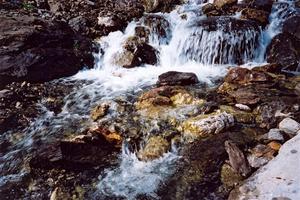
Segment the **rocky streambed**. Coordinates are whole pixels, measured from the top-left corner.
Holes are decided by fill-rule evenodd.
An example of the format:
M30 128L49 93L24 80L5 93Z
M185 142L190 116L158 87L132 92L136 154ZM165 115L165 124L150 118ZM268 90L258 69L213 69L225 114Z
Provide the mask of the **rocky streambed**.
M300 196L299 181L296 174L300 166L298 153L300 124L299 29L299 10L297 1L190 1L76 1L66 2L50 1L6 1L1 4L0 29L1 33L0 70L0 193L3 199L241 199L296 199Z

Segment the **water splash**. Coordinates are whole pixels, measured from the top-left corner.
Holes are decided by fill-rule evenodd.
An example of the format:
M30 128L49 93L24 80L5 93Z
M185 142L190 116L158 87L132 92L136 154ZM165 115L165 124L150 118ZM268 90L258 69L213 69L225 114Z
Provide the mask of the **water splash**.
M107 170L104 175L99 177L100 181L98 185L98 192L97 196L116 197L123 197L129 200L134 200L140 195L145 195L151 197L155 199L159 199L156 192L161 184L173 173L176 168L176 164L179 158L180 158L177 154L175 149L171 152L165 154L160 158L149 162L139 161L135 153L129 152L125 147L123 149L120 166L115 169Z

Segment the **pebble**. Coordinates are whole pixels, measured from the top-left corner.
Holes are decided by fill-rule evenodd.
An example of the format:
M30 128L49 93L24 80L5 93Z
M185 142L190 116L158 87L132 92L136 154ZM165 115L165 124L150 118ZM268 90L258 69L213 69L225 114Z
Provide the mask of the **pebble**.
M235 104L235 107L239 108L241 110L249 111L252 109L248 106L243 104Z
M290 118L286 118L280 122L279 125L279 129L284 132L288 134L296 135L299 130L300 132L300 124L294 120Z
M280 151L278 150L280 149L282 145L279 143L275 141L273 141L269 143L268 146L272 149L276 151Z

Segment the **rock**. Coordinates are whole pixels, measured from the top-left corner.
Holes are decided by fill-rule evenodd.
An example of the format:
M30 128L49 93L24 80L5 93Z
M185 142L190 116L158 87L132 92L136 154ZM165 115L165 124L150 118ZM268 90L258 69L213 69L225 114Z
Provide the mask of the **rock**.
M91 115L92 120L95 121L103 117L107 114L108 111L110 106L108 104L104 103L102 104L97 106L92 110Z
M139 160L140 159L144 161L150 161L158 158L162 156L163 154L168 152L170 148L170 143L165 139L159 136L153 136L147 141L145 147L141 150L138 153Z
M97 29L103 29L101 30L105 33L103 34L107 34L114 31L121 30L124 28L125 28L126 22L122 21L119 17L112 13L106 13L100 12L98 17L97 24L99 28Z
M71 28L75 31L79 33L87 35L89 30L88 31L87 25L87 21L83 16L80 16L70 19L68 23Z
M213 4L220 9L221 9L225 7L231 6L237 4L238 1L236 0L214 0Z
M298 83L295 87L295 92L299 97L300 95L300 83Z
M250 153L247 157L249 163L251 167L256 168L258 168L264 165L274 158L275 152L271 147L265 145L259 144L254 147L255 148L250 149Z
M268 146L272 149L276 151L280 151L278 150L280 149L282 145L280 143L273 141L269 143L268 142Z
M300 17L298 14L297 16L293 16L287 19L284 23L283 27L283 31L284 33L288 33L293 36L297 39L300 40L300 26L299 28L300 21Z
M269 12L263 11L264 10L259 10L248 8L246 8L242 10L241 14L241 18L244 19L253 20L259 23L263 27L267 25L269 21L268 19L269 17Z
M239 183L243 180L243 177L233 169L230 165L226 164L224 164L221 169L221 180L223 184L224 184L226 188L231 188L238 184Z
M235 121L233 116L230 114L228 114L225 112L222 113L209 116L201 116L201 115L197 117L189 119L183 122L182 127L185 136L200 137L205 137L209 136L213 134L217 134L223 131L228 128L232 127L233 126Z
M280 149L278 156L262 168L258 170L255 174L248 179L239 187L231 192L229 199L233 200L250 199L274 199L281 198L298 199L299 195L300 177L299 171L300 147L300 135L298 135L293 138L284 144ZM247 189L243 191L242 187Z
M276 63L280 64L283 68L282 69L288 72L297 72L297 71L299 64L300 56L299 58L300 52L300 41L293 36L287 33L281 33L273 38L271 42L267 48L266 59L267 57L267 62L272 63Z
M159 44L167 44L169 39L171 38L172 31L171 30L171 26L167 19L160 15L156 15L152 14L150 15L146 15L143 19L142 17L142 22L145 26L149 28L150 32L151 39L156 42L157 39Z
M251 154L247 156L247 158L249 165L253 168L259 168L263 166L269 162L269 160L267 158L263 157L257 157L254 155Z
M240 104L250 105L254 105L258 103L261 99L260 98L254 90L250 88L239 88L239 89L230 93L231 96L235 98L236 102Z
M286 118L280 122L279 125L279 129L284 132L288 134L294 135L298 134L297 133L300 129L300 124L294 120L290 118Z
M118 133L115 129L111 130L109 128L98 126L100 127L96 127L92 128L88 131L88 135L94 137L98 140L101 139L100 143L101 142L104 142L101 140L105 139L105 140L108 144L112 145L116 148L121 148L121 147L123 140L123 139L120 133Z
M270 129L268 133L267 134L267 139L269 140L284 141L284 138L281 133L279 129Z
M235 104L235 107L241 110L247 111L251 111L251 108L246 105L240 104Z
M199 81L196 75L197 74L192 73L182 72L170 71L159 75L157 85L160 86L168 85L172 86L173 85L183 85L181 86L188 85L197 84Z
M231 166L234 170L236 172L242 175L243 176L247 176L251 171L251 169L246 158L244 154L238 147L235 143L229 140L225 142L225 149L228 154L229 158L229 161Z
M220 109L223 113L224 112L228 113L234 116L236 122L242 123L251 124L255 122L255 116L250 112L240 110L230 106L226 106L222 105L221 104Z
M273 0L254 0L250 3L250 7L255 9L267 11L265 12L271 12L273 3Z
M79 35L74 33L68 26L68 25L62 22L52 22L34 17L26 16L10 17L0 16L0 29L1 37L0 42L1 46L0 53L0 88L9 83L15 81L43 82L62 77L73 75L84 66L93 66L93 57L91 51L91 41L83 38ZM13 30L6 27L15 27Z
M217 11L215 10L217 9L215 5L210 3L206 3L208 4L205 4L202 8L203 13L206 14L207 14L213 11Z
M130 68L142 65L143 64L147 64L154 65L158 62L157 57L158 51L154 48L138 38L138 37L133 36L133 37L128 38L123 45L123 51L121 52L116 53L113 57L113 64L121 66L125 68Z
M257 70L250 70L246 68L239 67L235 67L235 68L230 69L226 76L225 77L225 82L229 83L242 85L246 85L254 83L261 83L266 82L271 80L271 77L267 74L261 71Z
M144 7L146 12L167 12L171 10L175 5L180 3L182 1L178 0L141 0L142 3Z

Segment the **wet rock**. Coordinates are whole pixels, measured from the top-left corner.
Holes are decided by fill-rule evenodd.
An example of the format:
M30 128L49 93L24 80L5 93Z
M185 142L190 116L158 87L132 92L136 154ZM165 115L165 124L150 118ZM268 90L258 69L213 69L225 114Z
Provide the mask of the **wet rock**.
M254 83L266 82L271 80L271 77L267 74L261 71L257 70L250 70L246 68L239 67L235 67L235 68L230 69L226 76L225 77L225 82L230 83L236 84L245 85L249 84Z
M295 16L288 18L284 23L283 28L283 32L288 33L293 36L299 40L300 40L300 26L299 28L300 20L300 16Z
M156 136L152 137L147 141L145 147L137 153L139 158L140 159L144 161L150 161L158 158L162 156L163 154L168 152L170 148L170 144L167 140L160 136Z
M13 81L19 81L42 82L65 76L69 76L74 74L84 66L93 66L93 58L91 52L91 41L83 38L73 32L65 23L59 22L53 22L29 16L15 17L14 18L1 16L0 23L0 32L2 36L0 41L1 45L0 54L0 87L3 87L4 85ZM15 27L14 31L6 27Z
M171 85L169 86L176 85L182 85L182 86L186 85L190 85L198 83L199 81L196 75L197 74L192 73L180 72L172 71L170 71L159 75L157 84L158 86Z
M255 0L250 3L250 7L253 8L260 10L265 10L263 11L271 12L272 7L273 3L273 0Z
M261 99L260 98L254 90L249 88L239 88L239 89L231 93L230 95L235 98L236 102L240 104L251 105L257 104Z
M242 175L243 176L247 176L251 171L251 169L246 158L244 154L235 143L229 140L225 142L225 149L228 154L229 157L229 161L231 166L234 170L236 172Z
M258 46L258 40L260 33L258 26L255 21L235 19L235 18L220 16L222 17L209 17L198 20L194 22L190 25L193 30L187 38L187 42L183 43L189 45L184 47L182 54L187 55L189 59L204 63L225 64L234 63L241 64L245 62L245 59L251 58L255 55L253 50ZM217 37L214 39L218 43L211 43L203 40L202 38L206 38L208 34L214 34L214 33L223 35L221 37ZM241 39L243 41L247 40L247 43L241 43ZM203 45L200 47L195 45L199 43ZM228 52L229 53L224 53L224 49ZM232 40L231 38L237 38ZM195 47L197 50L195 53Z
M110 106L108 105L110 104L104 103L102 104L97 106L92 110L91 115L92 120L96 121L97 120L105 116L108 112Z
M255 122L255 116L250 112L240 110L230 106L226 106L222 105L221 104L220 109L223 113L224 112L228 113L234 116L236 122L243 123L251 124Z
M269 140L284 141L284 138L279 129L270 129L268 133L267 134L267 139Z
M300 124L294 120L290 118L286 118L280 122L279 125L279 129L284 132L288 134L294 135L298 134L297 133L300 129Z
M202 8L203 13L205 14L209 14L211 12L216 11L216 9L217 9L215 5L211 3L207 3L209 4L204 5Z
M283 70L289 72L297 72L298 70L299 63L300 57L299 58L300 46L300 41L293 36L288 33L281 33L273 38L267 49L267 54L266 52L267 60L270 63L277 63L281 65Z
M131 68L145 64L155 65L157 62L157 50L143 41L141 40L137 37L129 37L125 42L123 46L124 50L123 51L118 53L113 56L113 63L117 65L121 66L125 68Z
M215 134L217 134L223 131L228 128L232 127L234 124L234 117L230 114L228 114L225 112L218 114L213 114L210 116L203 116L201 115L197 117L189 119L183 122L182 127L185 136L190 137L190 136L194 138L205 137Z
M248 8L244 9L243 9L241 13L241 18L244 19L253 20L259 23L260 25L265 26L268 24L269 20L268 21L269 16L269 12L263 11L264 10L259 10Z
M119 17L112 13L106 13L100 12L98 18L97 24L99 28L97 29L102 29L102 31L106 34L107 34L114 31L121 30L123 29L126 23L119 18Z
M237 4L238 1L236 0L214 0L213 4L217 7L221 9L222 8L226 7L227 5L227 7L232 5Z
M181 2L180 0L141 0L142 3L144 7L146 12L166 12L170 11L173 7Z
M147 15L143 18L142 19L142 23L149 28L150 34L151 32L150 36L151 36L153 41L159 40L158 41L158 43L161 44L167 44L171 36L171 26L167 19L166 20L163 16L151 14L152 15Z

